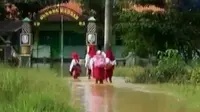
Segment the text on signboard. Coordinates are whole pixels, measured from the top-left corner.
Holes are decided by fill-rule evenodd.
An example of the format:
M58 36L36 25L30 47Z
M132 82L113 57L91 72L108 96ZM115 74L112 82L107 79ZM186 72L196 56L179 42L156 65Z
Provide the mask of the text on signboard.
M71 10L67 8L53 8L55 9L51 9L47 11L46 11L40 16L40 20L43 20L49 16L55 14L61 14L65 15L70 16L76 20L80 19L79 18L79 16Z

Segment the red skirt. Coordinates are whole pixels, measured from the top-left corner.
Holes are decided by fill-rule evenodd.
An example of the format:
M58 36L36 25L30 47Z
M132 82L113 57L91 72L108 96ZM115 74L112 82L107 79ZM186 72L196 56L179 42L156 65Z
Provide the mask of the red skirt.
M104 67L94 67L93 70L93 74L95 79L99 80L103 80L104 78Z
M104 77L107 78L112 77L113 76L114 66L113 66L111 67L110 67L106 69L105 70Z
M76 65L77 66L74 66L72 70L72 75L74 79L75 77L75 79L79 77L81 72L81 68L80 67Z

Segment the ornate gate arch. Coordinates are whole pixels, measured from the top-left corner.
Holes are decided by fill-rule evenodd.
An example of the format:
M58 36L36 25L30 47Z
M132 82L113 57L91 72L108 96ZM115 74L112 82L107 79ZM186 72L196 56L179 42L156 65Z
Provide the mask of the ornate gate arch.
M37 20L41 21L48 20L55 20L55 19L60 17L62 15L64 16L64 20L73 21L84 21L85 19L82 13L82 9L80 5L81 4L79 4L75 2L70 2L66 3L58 4L46 7L45 8L40 10L38 16L37 15Z

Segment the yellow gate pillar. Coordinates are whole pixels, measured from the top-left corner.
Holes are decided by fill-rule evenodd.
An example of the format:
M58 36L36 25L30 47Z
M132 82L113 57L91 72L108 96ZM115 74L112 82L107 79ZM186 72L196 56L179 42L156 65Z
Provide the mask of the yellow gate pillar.
M91 45L97 45L97 31L96 24L96 20L93 16L88 19L87 29L86 38L87 51L88 53L88 46Z
M31 45L32 41L31 43L32 39L31 28L30 22L32 21L28 18L25 18L23 21L22 27L22 31L20 35L20 61L19 66L22 67L31 67Z

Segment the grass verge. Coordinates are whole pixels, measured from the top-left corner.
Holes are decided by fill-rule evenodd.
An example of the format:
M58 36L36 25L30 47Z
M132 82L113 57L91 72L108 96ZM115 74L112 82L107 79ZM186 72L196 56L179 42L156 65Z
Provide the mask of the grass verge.
M76 109L72 108L70 104L70 90L68 89L66 81L65 81L61 78L57 77L56 74L48 69L34 69L10 68L2 66L0 68L0 102L1 100L0 107L0 111L3 112L76 112Z

